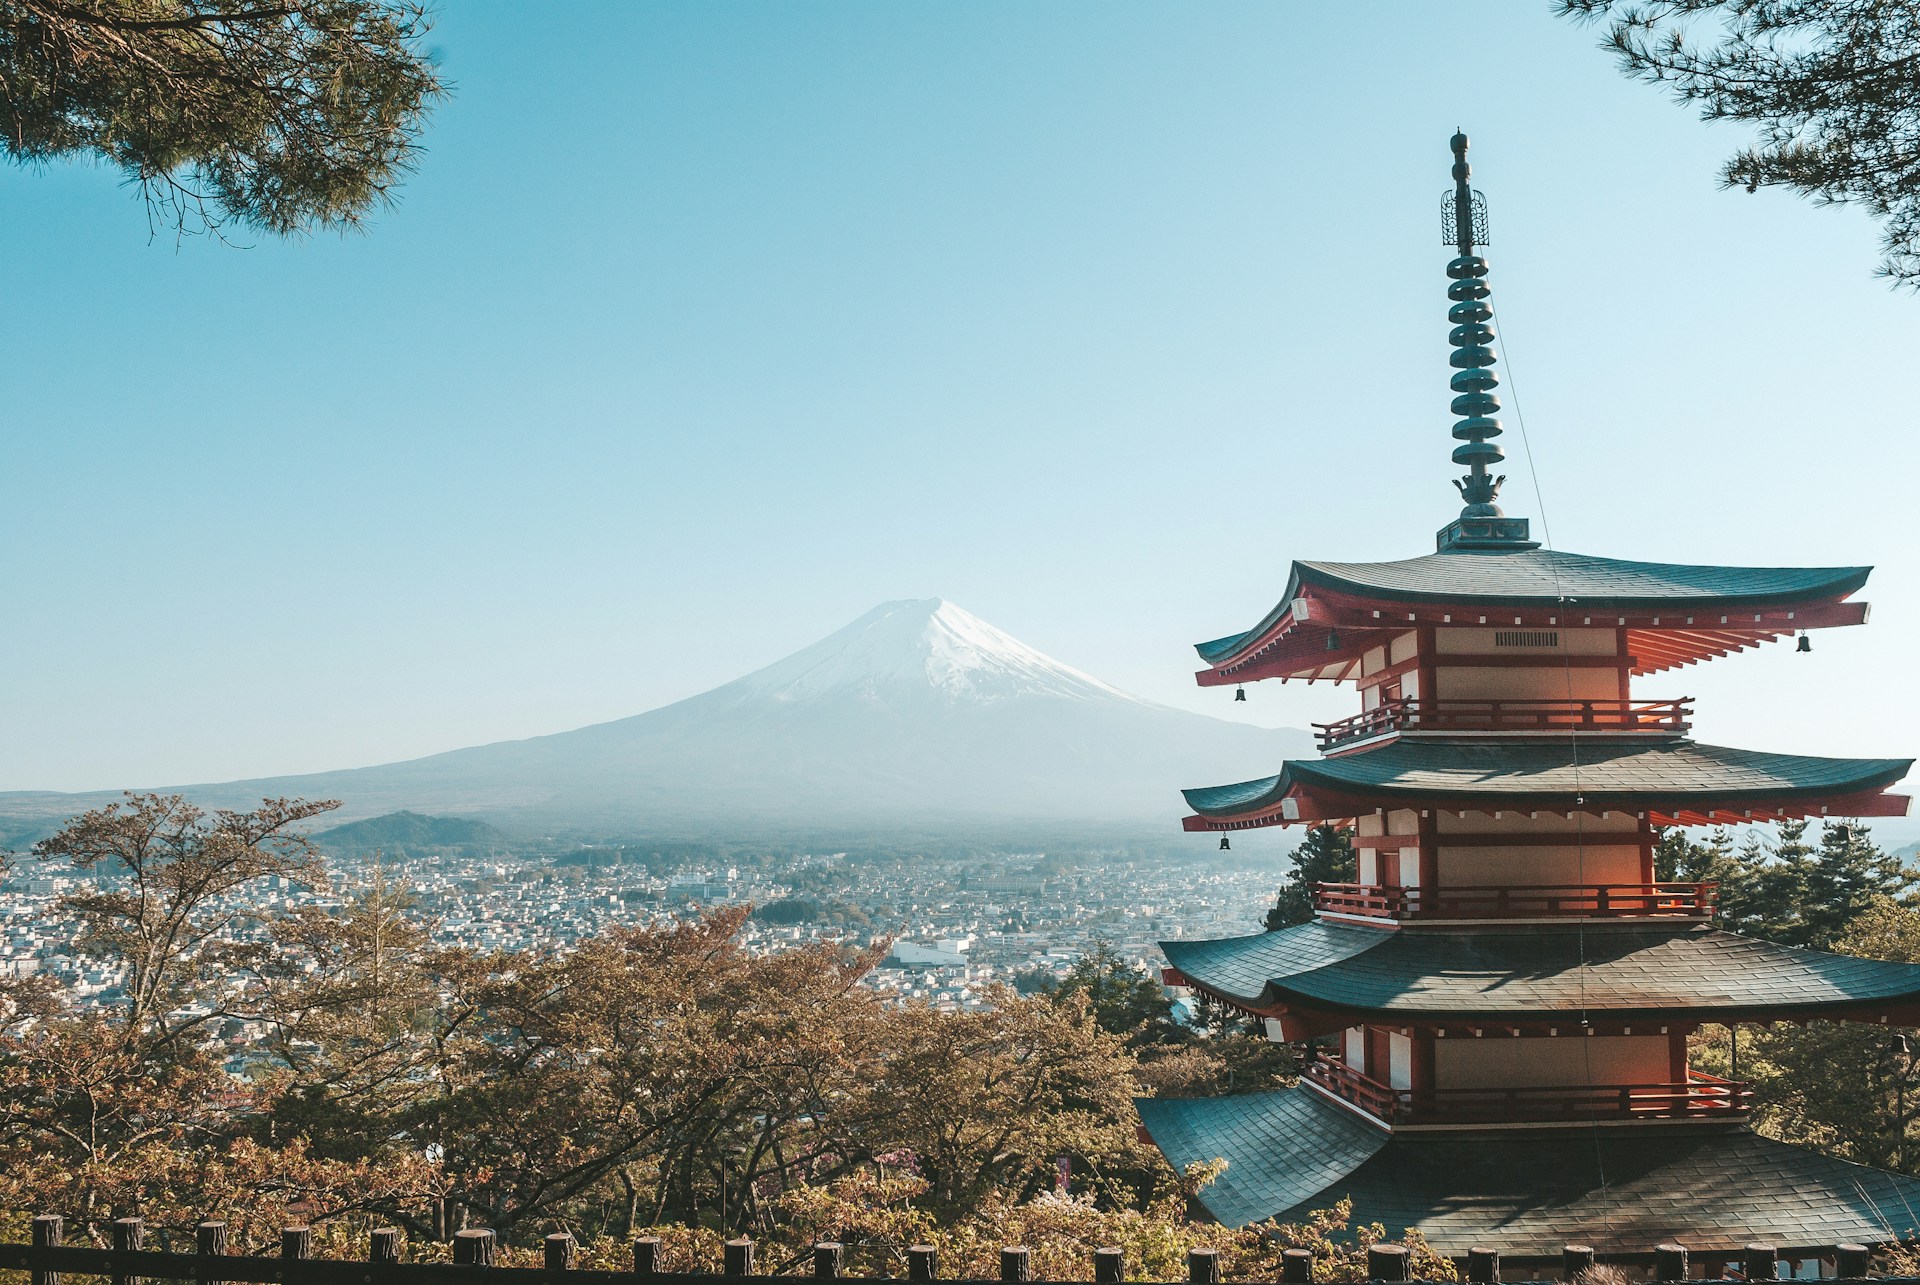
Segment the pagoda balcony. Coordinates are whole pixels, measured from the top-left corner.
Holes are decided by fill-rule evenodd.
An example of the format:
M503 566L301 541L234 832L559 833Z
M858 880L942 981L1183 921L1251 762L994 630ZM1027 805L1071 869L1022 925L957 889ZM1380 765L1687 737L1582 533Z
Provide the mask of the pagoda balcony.
M1659 918L1706 919L1714 914L1717 898L1717 882L1666 882L1656 883L1426 888L1350 883L1315 883L1314 908L1323 913L1398 921L1420 920L1591 919Z
M1745 1118L1752 1100L1751 1086L1690 1070L1684 1083L1572 1085L1430 1090L1395 1089L1356 1071L1337 1058L1321 1052L1303 1071L1304 1080L1386 1125L1474 1125L1652 1119L1708 1121Z
M1453 700L1410 697L1392 700L1338 722L1314 724L1319 747L1323 752L1396 733L1475 733L1538 734L1571 731L1681 735L1691 729L1692 697L1657 701L1618 699L1566 700Z

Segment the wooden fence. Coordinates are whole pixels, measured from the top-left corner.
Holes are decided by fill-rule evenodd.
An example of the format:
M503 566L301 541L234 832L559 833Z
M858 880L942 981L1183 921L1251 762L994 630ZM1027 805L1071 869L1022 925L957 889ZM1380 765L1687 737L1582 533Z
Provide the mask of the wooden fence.
M632 1285L645 1280L670 1285L742 1285L776 1275L757 1271L752 1240L728 1240L716 1272L668 1272L660 1269L660 1240L646 1237L633 1240L631 1266L625 1270L586 1270L574 1268L575 1240L564 1232L545 1237L543 1267L496 1267L497 1239L491 1230L471 1229L454 1233L451 1263L405 1263L401 1259L402 1233L393 1227L372 1231L365 1260L314 1259L308 1227L285 1228L278 1257L228 1255L225 1223L199 1223L194 1253L146 1250L142 1220L126 1217L112 1222L112 1249L64 1245L62 1218L46 1214L33 1219L30 1244L0 1243L0 1270L28 1271L33 1285L62 1285L63 1273L106 1278L113 1285L141 1285L145 1281L188 1281L203 1285L562 1285ZM1744 1280L1777 1280L1783 1256L1774 1246L1750 1245L1733 1257L1721 1251L1694 1261L1686 1247L1668 1244L1648 1251L1598 1255L1591 1247L1568 1245L1558 1258L1507 1258L1507 1268L1557 1266L1561 1280L1570 1281L1598 1263L1649 1270L1653 1280L1725 1279L1729 1266ZM847 1276L842 1272L844 1245L824 1241L784 1276L872 1285L887 1278ZM1840 1245L1795 1255L1832 1261L1837 1274L1826 1282L1867 1280L1871 1251L1864 1245ZM1403 1245L1375 1245L1368 1250L1368 1275L1375 1282L1409 1282L1409 1254ZM988 1285L941 1275L934 1246L905 1248L906 1281ZM1469 1282L1499 1282L1502 1256L1491 1249L1473 1249L1456 1261ZM1090 1254L1092 1285L1111 1285L1127 1279L1123 1250L1103 1247ZM1217 1285L1222 1279L1217 1251L1198 1248L1188 1253L1186 1285ZM1010 1245L1000 1250L999 1283L1032 1283L1029 1249ZM1307 1249L1284 1250L1278 1280L1293 1285L1311 1281L1313 1258ZM1918 1285L1920 1278L1878 1278ZM1694 1265L1706 1268L1699 1278L1689 1275Z

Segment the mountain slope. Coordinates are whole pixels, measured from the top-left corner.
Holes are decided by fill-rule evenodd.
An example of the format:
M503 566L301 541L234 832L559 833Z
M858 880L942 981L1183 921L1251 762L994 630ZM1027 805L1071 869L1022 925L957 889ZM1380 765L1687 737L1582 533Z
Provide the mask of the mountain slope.
M936 599L886 603L828 638L734 682L650 712L561 734L475 747L378 767L187 788L194 799L231 807L280 793L341 798L343 820L405 809L480 817L512 829L744 836L873 830L937 833L1039 824L1174 833L1182 807L1177 787L1249 778L1276 770L1282 757L1308 750L1306 734L1229 723L1141 700L1042 654L950 603ZM0 795L0 814L27 801ZM55 796L71 812L86 796Z

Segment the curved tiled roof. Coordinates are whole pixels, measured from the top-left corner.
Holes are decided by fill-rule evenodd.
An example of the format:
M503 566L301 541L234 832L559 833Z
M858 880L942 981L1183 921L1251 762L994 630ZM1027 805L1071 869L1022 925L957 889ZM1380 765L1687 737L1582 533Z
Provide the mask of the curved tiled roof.
M1558 1021L1573 1013L1603 1014L1612 1019L1658 1018L1684 1008L1692 1019L1717 1021L1732 1017L1779 1018L1920 1001L1920 965L1859 958L1785 946L1699 927L1593 925L1474 931L1405 930L1388 931L1318 921L1268 933L1222 940L1161 942L1167 960L1193 983L1256 1009L1287 1005L1309 1009L1389 1015L1400 1020Z
M1603 736L1535 742L1467 740L1401 739L1367 750L1327 759L1287 762L1279 775L1230 785L1183 790L1189 805L1202 816L1219 819L1273 808L1295 785L1320 786L1349 795L1440 798L1495 797L1530 802L1542 809L1565 808L1579 799L1587 806L1636 810L1641 801L1666 807L1731 808L1745 800L1844 795L1885 788L1902 778L1913 764L1911 759L1841 759L1766 753L1683 741L1609 744Z
M1234 1227L1270 1217L1292 1222L1351 1197L1353 1226L1382 1222L1391 1238L1417 1228L1440 1253L1455 1254L1486 1244L1509 1256L1558 1257L1562 1246L1576 1242L1608 1251L1645 1251L1664 1241L1685 1244L1697 1254L1737 1253L1745 1243L1766 1243L1792 1250L1910 1238L1920 1223L1920 1180L1844 1162L1737 1129L1701 1127L1392 1136L1364 1125L1306 1088L1186 1102L1150 1099L1137 1103L1149 1133L1176 1168L1224 1157L1230 1166L1199 1198L1219 1221ZM1356 1127L1371 1131L1376 1143L1352 1135Z

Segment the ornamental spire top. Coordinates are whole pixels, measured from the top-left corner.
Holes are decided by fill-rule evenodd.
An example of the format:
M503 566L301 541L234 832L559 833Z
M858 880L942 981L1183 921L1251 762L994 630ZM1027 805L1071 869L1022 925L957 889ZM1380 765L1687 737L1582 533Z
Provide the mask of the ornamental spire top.
M1504 449L1492 440L1502 433L1501 423L1494 415L1501 407L1494 391L1498 386L1487 261L1474 250L1489 241L1485 198L1469 186L1468 138L1460 131L1451 138L1455 187L1442 201L1442 239L1456 248L1457 256L1448 264L1452 357L1452 412L1463 417L1453 426L1452 436L1461 443L1452 452L1452 460L1470 471L1454 482L1465 504L1459 517L1436 535L1439 550L1537 548L1530 539L1527 519L1506 517L1495 502L1506 476L1493 476L1488 468L1504 459Z

